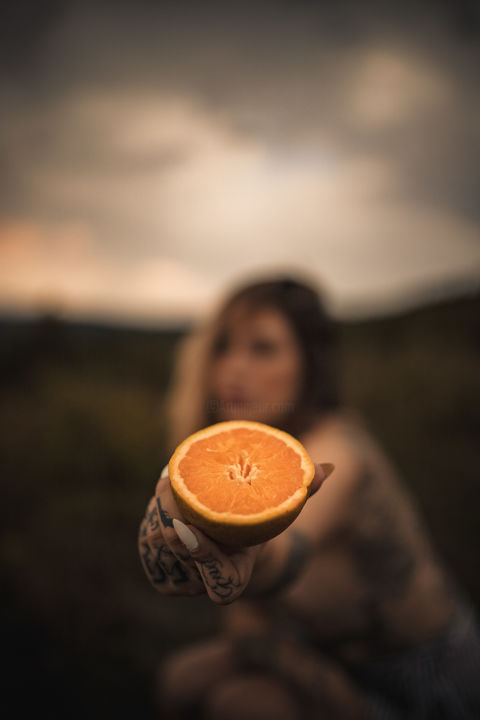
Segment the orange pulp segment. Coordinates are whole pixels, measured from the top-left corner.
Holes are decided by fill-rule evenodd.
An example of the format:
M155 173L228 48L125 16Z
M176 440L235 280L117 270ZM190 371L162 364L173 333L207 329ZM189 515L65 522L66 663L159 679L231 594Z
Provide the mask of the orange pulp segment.
M269 539L285 529L296 517L304 505L315 470L313 463L301 443L285 432L264 424L250 421L228 421L209 426L190 436L177 447L169 463L169 475L173 493L179 507L186 519L220 542L236 545L252 545Z

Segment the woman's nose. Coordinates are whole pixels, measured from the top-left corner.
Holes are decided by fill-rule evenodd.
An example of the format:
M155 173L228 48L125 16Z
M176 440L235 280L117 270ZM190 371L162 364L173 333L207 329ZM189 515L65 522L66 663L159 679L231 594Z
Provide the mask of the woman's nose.
M225 365L229 376L233 378L243 377L244 375L248 374L250 368L250 364L247 352L237 351L229 354L225 359Z

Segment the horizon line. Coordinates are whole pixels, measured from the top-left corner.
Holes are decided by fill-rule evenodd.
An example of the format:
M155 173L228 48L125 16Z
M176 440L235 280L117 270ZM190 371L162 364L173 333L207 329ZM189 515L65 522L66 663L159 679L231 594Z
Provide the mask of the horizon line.
M204 314L192 312L166 314L156 313L123 313L99 309L88 312L46 303L31 307L22 307L18 305L0 303L0 320L34 321L46 317L51 317L67 323L150 330L175 330L191 328L204 318ZM448 284L444 283L427 288L412 288L410 292L391 297L382 301L372 298L347 302L332 303L327 301L327 306L333 304L331 308L327 307L333 319L340 322L361 322L403 315L416 310L452 301L465 299L480 294L480 275L469 278L456 278Z

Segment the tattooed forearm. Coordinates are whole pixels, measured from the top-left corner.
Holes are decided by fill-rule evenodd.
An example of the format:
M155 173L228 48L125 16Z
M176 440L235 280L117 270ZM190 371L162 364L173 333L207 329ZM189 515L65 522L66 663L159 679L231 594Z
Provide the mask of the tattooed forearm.
M392 498L387 496L388 491L375 482L370 472L366 469L361 482L360 482L355 503L355 511L358 516L365 518L358 525L357 530L352 540L351 555L354 566L364 582L376 593L383 597L397 596L406 590L416 565L415 552L403 526L400 508L392 507Z
M284 563L279 574L263 592L264 595L275 595L289 588L301 574L312 554L312 543L305 534L295 529L290 529L286 537L288 538L288 548Z
M240 583L231 576L226 577L223 573L223 565L220 560L214 557L210 557L200 563L200 572L206 585L216 596L222 600L228 600L235 594L237 589L240 587Z

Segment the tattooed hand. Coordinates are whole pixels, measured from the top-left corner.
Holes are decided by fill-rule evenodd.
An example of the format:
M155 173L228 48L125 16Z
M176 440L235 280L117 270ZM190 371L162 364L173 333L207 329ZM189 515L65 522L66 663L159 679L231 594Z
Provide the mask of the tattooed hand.
M166 465L157 484L155 495L150 502L140 528L138 540L139 551L144 569L150 581L159 592L166 595L195 595L207 593L211 600L218 604L228 604L238 598L248 585L257 557L265 544L231 550L220 546L195 527L185 524L172 493ZM310 493L311 496L321 484L321 476L316 474Z
M242 549L228 554L199 530L182 522L183 518L174 499L170 485L167 466L164 470L157 484L155 495L150 501L144 518L140 526L138 541L139 551L144 569L150 581L159 592L166 595L195 595L207 593L215 603L224 604L231 602L238 597L247 584L257 555L261 546Z
M172 519L181 517L171 491L166 467L157 484L155 494L149 502L145 515L140 526L138 538L138 548L143 567L151 583L160 593L168 595L195 595L205 593L205 588L201 577L195 563L175 532Z

